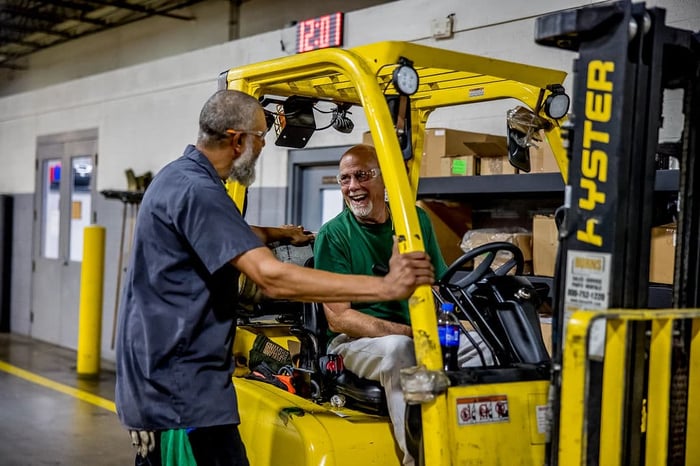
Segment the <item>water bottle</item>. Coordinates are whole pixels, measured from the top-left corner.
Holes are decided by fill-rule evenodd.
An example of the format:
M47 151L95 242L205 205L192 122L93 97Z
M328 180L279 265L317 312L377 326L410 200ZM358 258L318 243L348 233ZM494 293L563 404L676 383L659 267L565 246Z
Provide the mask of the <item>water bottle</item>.
M454 303L445 302L441 304L440 309L437 316L439 340L443 355L443 370L450 371L458 370L458 352L459 346L460 328L458 319L454 312Z

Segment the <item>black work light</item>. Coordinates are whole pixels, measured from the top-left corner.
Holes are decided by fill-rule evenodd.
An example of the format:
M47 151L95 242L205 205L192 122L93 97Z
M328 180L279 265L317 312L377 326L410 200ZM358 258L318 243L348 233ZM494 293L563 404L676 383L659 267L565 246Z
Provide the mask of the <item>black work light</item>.
M545 100L544 105L544 110L547 115L548 116L553 119L559 119L565 116L568 111L570 103L570 98L565 92L564 87L558 84L556 84L547 86L551 93Z

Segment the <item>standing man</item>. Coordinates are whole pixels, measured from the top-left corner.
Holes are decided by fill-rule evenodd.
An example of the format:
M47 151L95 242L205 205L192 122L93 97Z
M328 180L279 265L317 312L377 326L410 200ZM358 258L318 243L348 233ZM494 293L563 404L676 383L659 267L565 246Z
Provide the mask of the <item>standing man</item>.
M157 174L144 196L138 216L133 248L120 306L116 355L117 369L116 402L119 418L130 432L137 454L137 464L249 465L238 430L239 420L236 397L231 378L233 371L231 350L234 339L238 276L242 271L270 298L316 301L370 301L408 298L417 286L433 282L433 269L425 252L399 254L395 244L390 261L391 272L386 277L342 276L279 262L263 243L280 231L250 228L223 187L228 177L248 187L255 179L255 163L263 147L267 128L263 109L255 98L237 91L226 90L215 93L201 110L197 143L186 148L183 156L167 165Z
M355 145L341 156L337 178L347 208L320 228L314 246L315 268L345 274L381 275L392 269L388 266L394 229L389 207L385 200L385 187L381 174L375 149L368 145ZM346 368L360 377L381 382L386 394L389 414L392 422L395 438L403 454L403 465L414 465L415 461L406 448L404 421L405 415L405 404L399 378L400 369L416 365L407 299L361 303L353 300L323 304L330 330L335 334L328 345L328 353L341 354ZM443 259L428 216L422 209L416 207L425 249L432 259L436 277L440 277L448 268ZM460 338L459 365L478 363L477 352L466 338ZM482 340L474 333L475 342Z

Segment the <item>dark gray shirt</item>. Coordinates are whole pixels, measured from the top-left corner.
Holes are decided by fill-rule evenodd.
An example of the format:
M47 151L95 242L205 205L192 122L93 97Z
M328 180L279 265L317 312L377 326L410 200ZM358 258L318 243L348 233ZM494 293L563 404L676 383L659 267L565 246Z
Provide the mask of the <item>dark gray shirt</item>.
M131 257L120 303L116 357L117 367L116 406L121 421L127 428L157 430L239 423L236 398L232 383L232 344L235 333L235 313L238 289L238 271L228 262L246 251L263 246L240 214L210 162L193 146L188 146L182 157L164 167L156 176L145 194L138 214Z

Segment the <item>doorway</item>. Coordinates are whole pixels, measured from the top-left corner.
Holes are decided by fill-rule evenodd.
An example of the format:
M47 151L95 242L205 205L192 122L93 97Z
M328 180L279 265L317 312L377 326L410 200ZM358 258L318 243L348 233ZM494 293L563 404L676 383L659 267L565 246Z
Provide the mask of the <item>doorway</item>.
M306 230L317 232L321 225L335 216L342 210L343 206L342 196L336 178L340 156L352 146L338 146L332 147L301 150L293 150L289 152L288 206L287 218L294 224L303 225Z
M97 160L97 129L92 129L38 137L37 142L36 177L34 207L35 211L33 229L32 293L30 319L30 336L68 348L77 348L81 263L82 265L84 227L94 222L95 179Z

